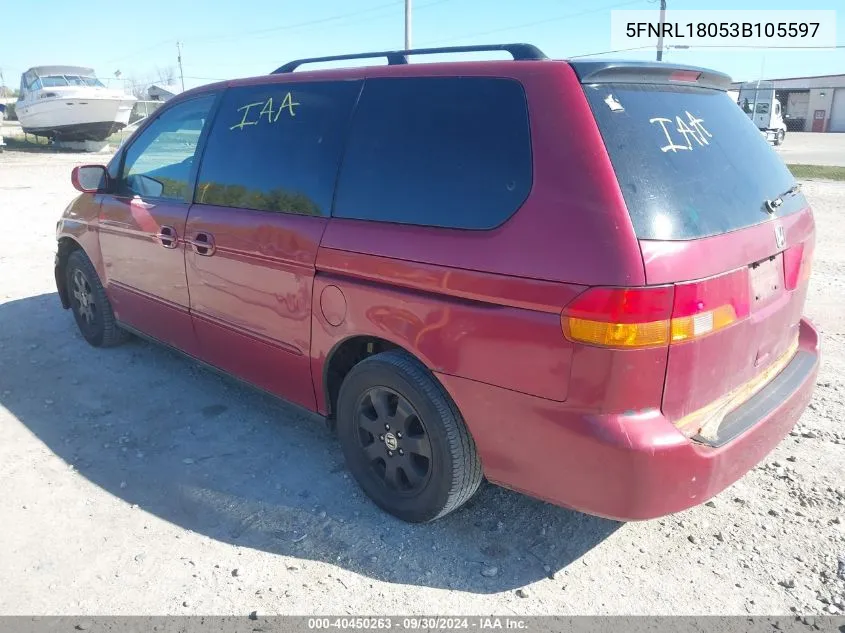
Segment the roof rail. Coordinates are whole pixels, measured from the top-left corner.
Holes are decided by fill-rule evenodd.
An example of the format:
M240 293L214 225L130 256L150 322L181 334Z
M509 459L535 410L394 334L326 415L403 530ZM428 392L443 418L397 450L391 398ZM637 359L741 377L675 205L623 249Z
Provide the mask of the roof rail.
M544 60L548 58L541 50L531 44L519 43L509 44L460 46L387 51L298 59L287 63L275 70L272 74L279 74L292 72L301 65L309 63L358 59L377 58L383 57L387 59L388 65L400 65L408 63L407 55L475 52L490 51L507 51L512 55L514 60Z

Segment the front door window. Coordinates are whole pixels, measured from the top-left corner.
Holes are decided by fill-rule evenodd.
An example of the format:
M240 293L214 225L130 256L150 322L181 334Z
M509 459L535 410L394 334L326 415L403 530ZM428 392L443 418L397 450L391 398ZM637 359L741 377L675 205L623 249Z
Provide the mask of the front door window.
M191 186L194 167L194 159L200 136L214 101L213 94L187 101L166 110L151 123L126 151L118 193L122 195L137 196L183 202L189 202L192 196Z

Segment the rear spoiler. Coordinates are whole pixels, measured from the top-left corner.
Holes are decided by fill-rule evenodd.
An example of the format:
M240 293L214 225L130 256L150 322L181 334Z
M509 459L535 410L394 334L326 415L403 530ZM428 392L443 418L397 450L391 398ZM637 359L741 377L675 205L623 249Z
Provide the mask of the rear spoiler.
M731 88L731 78L723 73L699 67L680 65L668 65L664 63L635 61L580 61L574 60L568 62L575 72L582 84L615 83L654 84L689 85L726 91Z

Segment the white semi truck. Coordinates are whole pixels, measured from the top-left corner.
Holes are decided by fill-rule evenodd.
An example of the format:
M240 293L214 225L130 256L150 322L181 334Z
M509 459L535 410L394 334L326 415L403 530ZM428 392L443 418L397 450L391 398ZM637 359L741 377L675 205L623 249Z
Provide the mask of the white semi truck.
M775 89L772 81L760 81L743 82L737 95L737 103L748 115L768 140L776 145L782 144L786 134L786 126L783 115L782 105L775 96Z

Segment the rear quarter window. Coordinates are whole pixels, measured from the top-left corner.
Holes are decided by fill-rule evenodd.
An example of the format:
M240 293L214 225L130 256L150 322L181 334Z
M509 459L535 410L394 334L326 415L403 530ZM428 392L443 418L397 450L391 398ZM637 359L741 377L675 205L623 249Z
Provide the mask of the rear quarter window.
M641 239L668 240L688 240L729 232L769 220L771 216L765 211L765 200L776 198L794 184L794 179L775 151L770 147L748 116L725 92L688 86L637 84L593 84L584 88L612 163L637 236ZM806 203L801 195L787 198L776 214L781 216L801 210Z
M407 224L465 229L491 229L506 221L524 202L532 186L531 144L526 98L521 84L511 79L472 77L406 78L372 79L366 81L353 119L338 185L333 215L338 217Z

